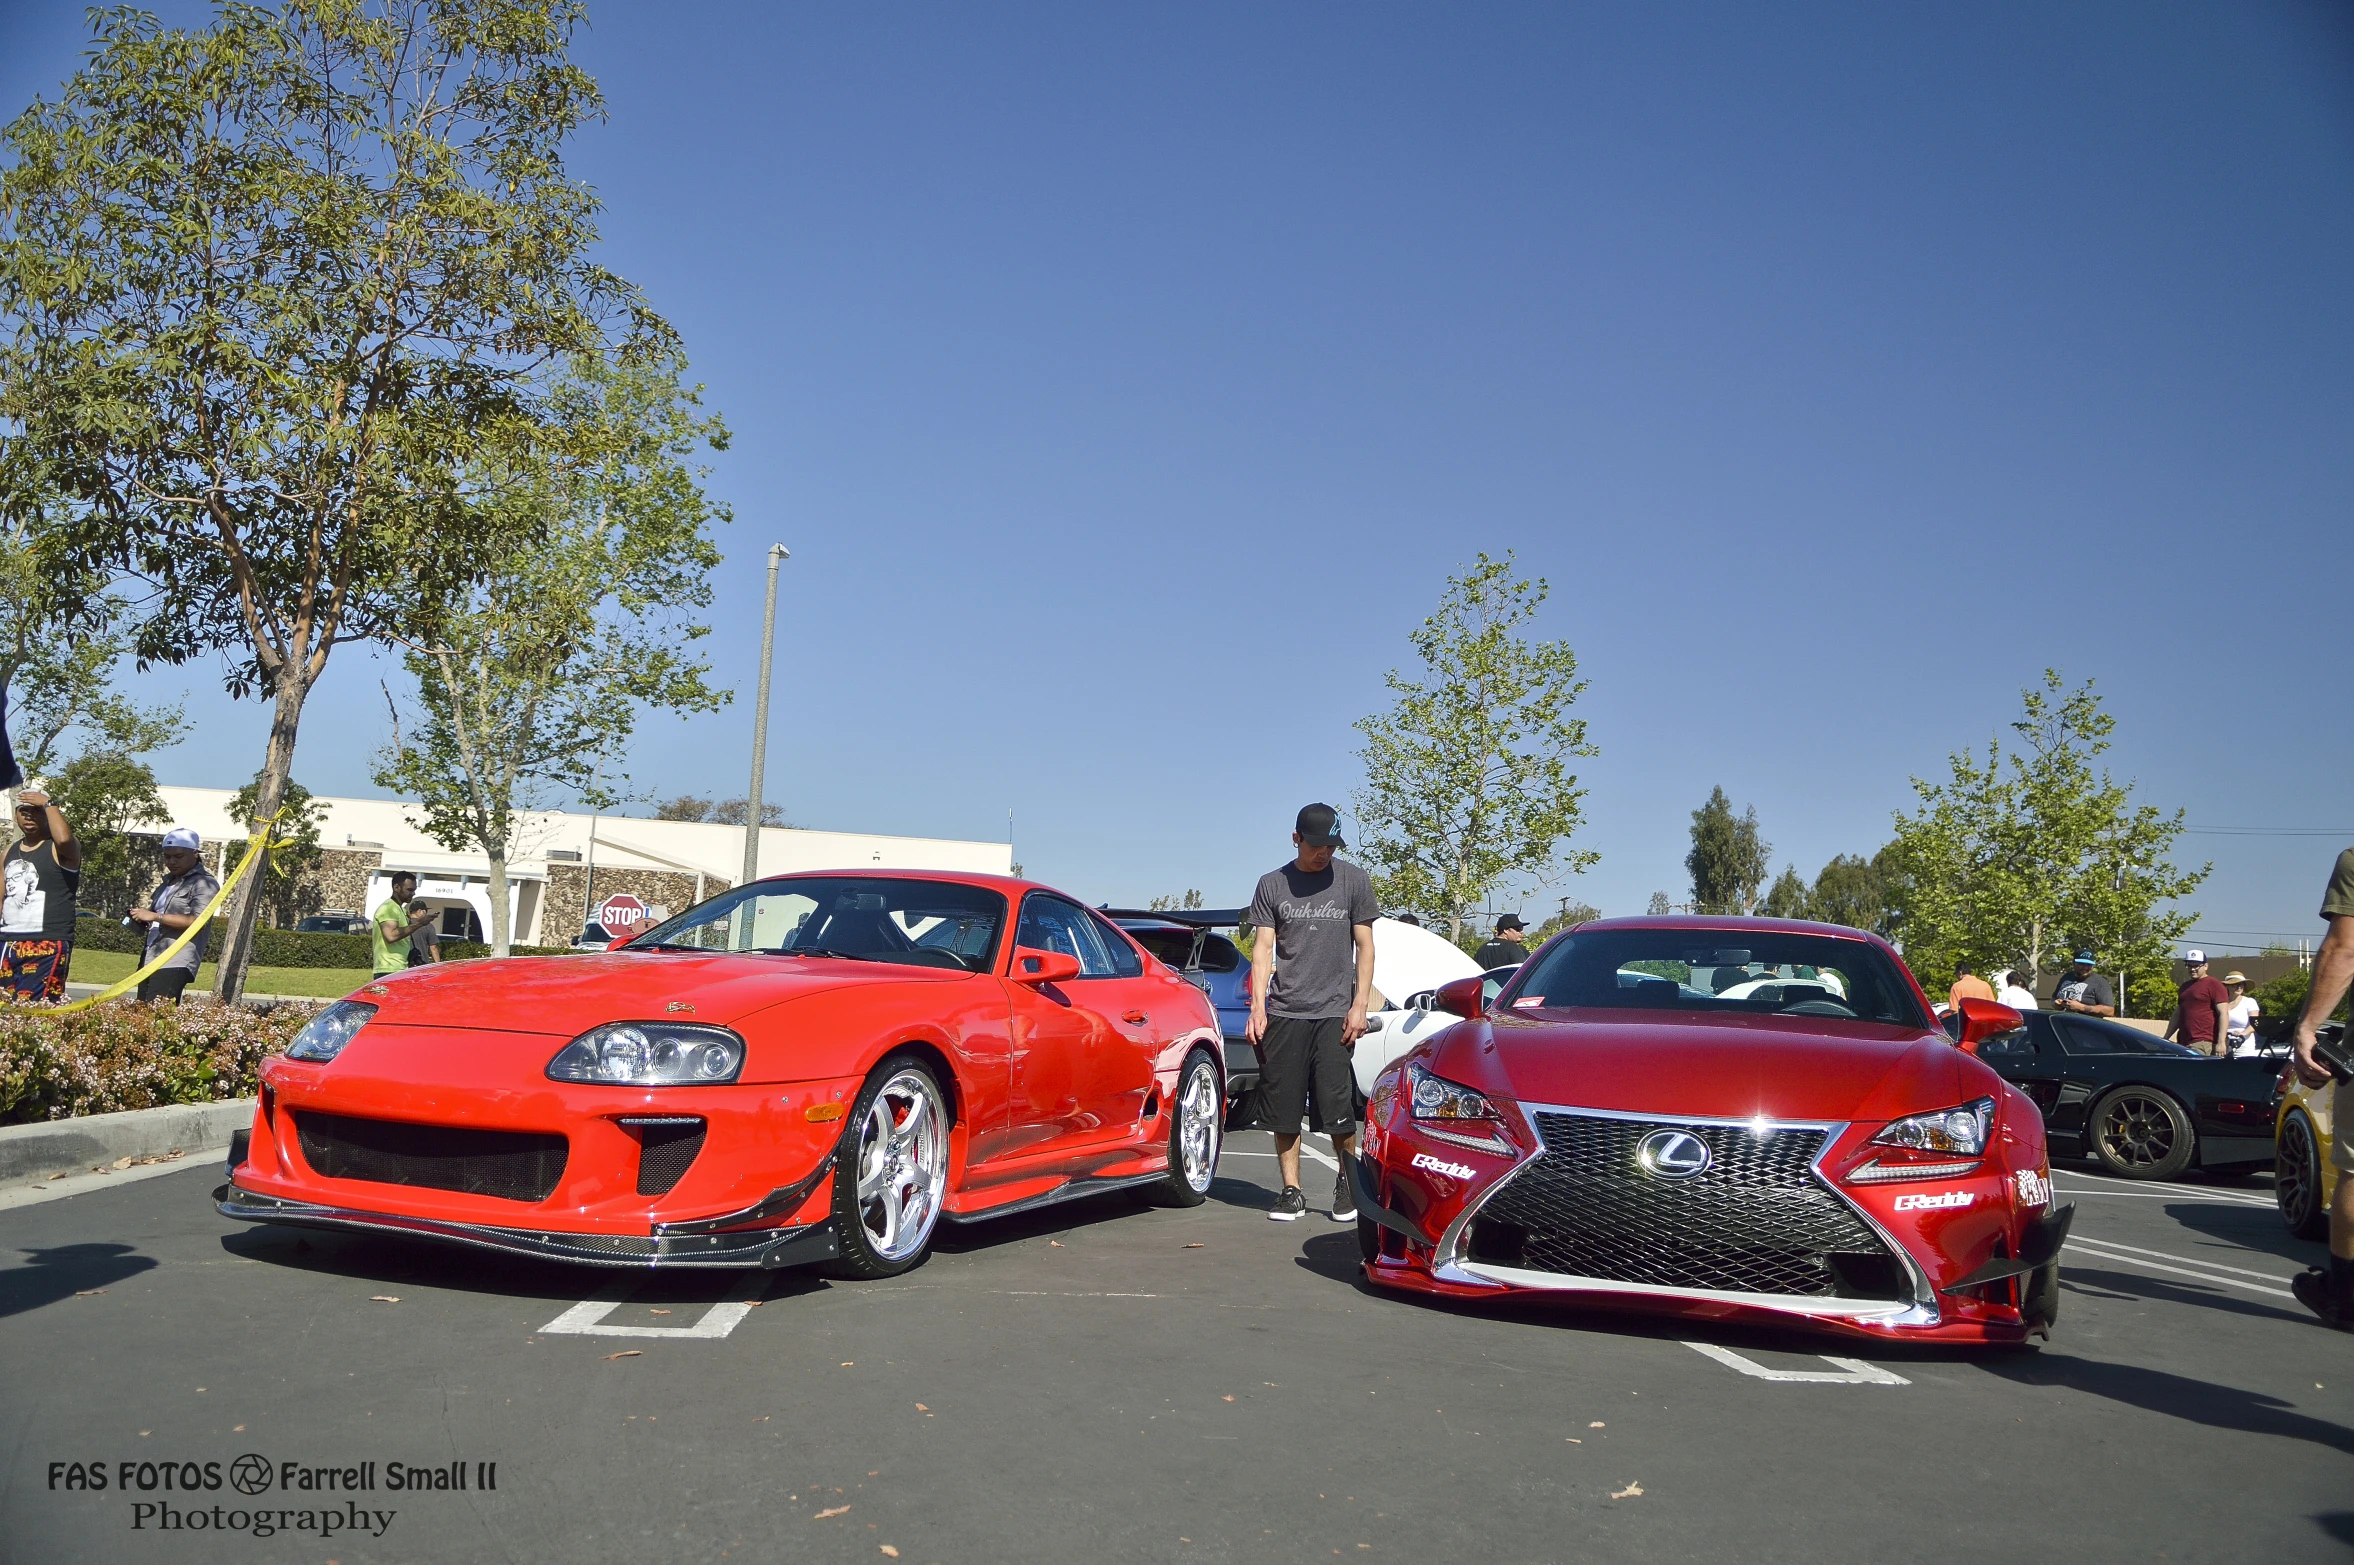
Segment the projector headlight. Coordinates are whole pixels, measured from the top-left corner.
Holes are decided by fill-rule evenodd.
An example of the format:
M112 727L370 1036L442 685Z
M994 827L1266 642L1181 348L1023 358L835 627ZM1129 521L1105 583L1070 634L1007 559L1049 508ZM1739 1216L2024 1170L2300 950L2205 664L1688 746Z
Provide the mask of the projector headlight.
M566 1045L550 1062L545 1073L552 1080L585 1083L654 1086L722 1084L735 1082L744 1063L745 1045L740 1036L725 1028L663 1022L613 1022L593 1029Z
M292 1059L316 1063L331 1062L378 1010L376 1005L345 1000L329 1005L314 1015L298 1033L287 1049L287 1056Z
M1893 1122L1872 1139L1874 1145L1898 1148L1912 1152L1977 1157L1985 1153L1995 1107L1993 1098L1983 1098L1958 1107L1916 1115Z

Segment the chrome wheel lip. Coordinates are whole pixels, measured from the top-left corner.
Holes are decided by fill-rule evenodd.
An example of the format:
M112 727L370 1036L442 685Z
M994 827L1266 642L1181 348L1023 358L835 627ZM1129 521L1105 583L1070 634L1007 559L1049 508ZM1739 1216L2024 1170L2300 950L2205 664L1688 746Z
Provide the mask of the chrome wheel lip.
M1197 1193L1206 1193L1214 1177L1221 1146L1222 1123L1215 1071L1207 1061L1198 1059L1188 1068L1180 1088L1177 1101L1179 1173L1188 1188Z
M921 1253L939 1219L947 1178L948 1146L945 1106L938 1087L927 1074L909 1067L893 1074L875 1091L861 1120L851 1170L856 1180L854 1209L868 1248L883 1262L902 1261Z

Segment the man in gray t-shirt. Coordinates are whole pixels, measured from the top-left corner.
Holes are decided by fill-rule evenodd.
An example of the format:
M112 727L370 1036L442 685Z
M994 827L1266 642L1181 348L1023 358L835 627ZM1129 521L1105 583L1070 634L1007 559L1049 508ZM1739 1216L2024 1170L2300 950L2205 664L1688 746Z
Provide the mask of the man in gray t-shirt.
M1365 1029L1373 972L1372 924L1379 910L1370 879L1360 867L1333 858L1342 841L1337 814L1329 805L1311 804L1298 812L1294 860L1260 878L1248 918L1254 928L1248 1039L1260 1049L1262 1066L1255 1121L1273 1132L1284 1187L1268 1216L1279 1221L1296 1220L1307 1208L1300 1181L1299 1143L1304 1111L1312 1092L1318 1120L1330 1137L1340 1166L1331 1216L1346 1223L1356 1219L1352 1166L1356 1129L1349 1052Z

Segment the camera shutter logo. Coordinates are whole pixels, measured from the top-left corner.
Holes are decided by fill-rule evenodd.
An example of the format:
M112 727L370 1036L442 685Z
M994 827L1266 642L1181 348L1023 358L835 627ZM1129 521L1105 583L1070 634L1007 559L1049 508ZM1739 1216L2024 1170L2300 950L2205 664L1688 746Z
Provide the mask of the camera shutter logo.
M1671 1129L1655 1131L1644 1137L1637 1147L1637 1162L1649 1174L1664 1179L1683 1179L1695 1177L1707 1171L1713 1161L1713 1154L1706 1143L1692 1132Z
M274 1475L270 1462L258 1454L248 1453L236 1459L230 1470L230 1482L240 1493L250 1496L259 1496L272 1486Z

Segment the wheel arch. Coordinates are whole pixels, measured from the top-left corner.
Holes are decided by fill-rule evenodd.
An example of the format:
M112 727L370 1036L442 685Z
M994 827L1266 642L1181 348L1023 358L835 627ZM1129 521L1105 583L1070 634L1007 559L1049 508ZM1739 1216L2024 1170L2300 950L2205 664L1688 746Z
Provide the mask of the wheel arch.
M965 1123L964 1108L966 1090L949 1054L937 1041L922 1035L911 1035L880 1049L868 1067L869 1076L885 1059L904 1054L912 1054L931 1067L945 1095L952 1130Z

